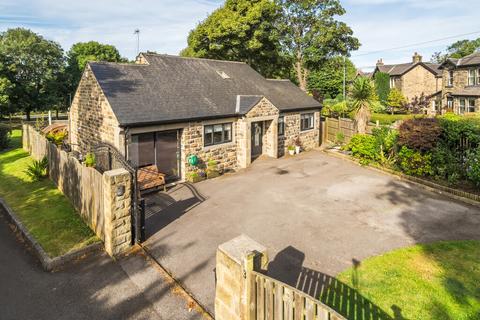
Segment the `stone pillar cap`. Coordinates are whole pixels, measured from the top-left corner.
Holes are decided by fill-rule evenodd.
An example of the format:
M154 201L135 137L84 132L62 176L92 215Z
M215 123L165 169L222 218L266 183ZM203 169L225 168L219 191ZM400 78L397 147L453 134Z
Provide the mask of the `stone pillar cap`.
M243 234L231 240L220 245L218 249L224 253L232 259L239 264L243 264L244 259L248 253L253 252L257 252L261 253L266 254L267 250L266 247L260 244L246 235Z

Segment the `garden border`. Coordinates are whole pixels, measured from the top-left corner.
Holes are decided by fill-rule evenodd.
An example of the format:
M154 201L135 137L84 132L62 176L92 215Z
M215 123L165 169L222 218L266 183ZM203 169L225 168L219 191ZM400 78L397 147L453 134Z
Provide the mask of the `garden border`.
M417 177L409 176L393 170L384 168L380 168L375 166L369 165L360 165L359 160L347 155L340 153L336 151L332 151L328 149L323 149L322 151L328 154L336 157L342 159L347 160L361 166L375 171L393 176L397 179L407 181L428 190L439 194L444 195L456 200L462 201L471 205L475 206L480 207L480 195L478 195L464 191L448 187L423 179Z
M104 248L101 241L94 243L82 248L57 257L51 258L24 225L19 218L3 199L0 196L0 210L5 212L5 216L9 222L13 223L20 234L28 243L32 247L35 254L40 261L42 266L45 271L54 271L70 262L88 254L99 251Z

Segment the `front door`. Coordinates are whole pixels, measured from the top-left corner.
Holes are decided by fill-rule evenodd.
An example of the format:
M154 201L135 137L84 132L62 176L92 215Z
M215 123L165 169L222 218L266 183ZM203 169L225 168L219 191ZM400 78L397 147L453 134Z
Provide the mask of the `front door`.
M263 122L253 122L251 126L251 156L252 160L256 159L258 157L262 154L263 148L262 139L263 141Z
M167 181L179 180L180 174L180 162L179 131L175 130L176 131L165 131L156 133L155 142L156 164L159 171L166 174Z

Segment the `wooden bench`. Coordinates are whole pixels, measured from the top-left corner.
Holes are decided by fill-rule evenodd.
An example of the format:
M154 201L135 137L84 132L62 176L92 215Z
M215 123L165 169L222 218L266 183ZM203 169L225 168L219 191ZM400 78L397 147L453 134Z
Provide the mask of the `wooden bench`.
M137 175L137 179L140 190L141 191L147 190L163 186L163 190L166 191L165 174L161 173L158 169L156 165L152 165L138 169Z

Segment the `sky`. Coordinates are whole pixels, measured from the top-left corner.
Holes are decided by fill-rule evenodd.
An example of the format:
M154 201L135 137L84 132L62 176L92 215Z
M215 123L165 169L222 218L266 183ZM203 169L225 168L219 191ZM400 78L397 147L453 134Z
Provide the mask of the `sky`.
M66 51L76 42L93 40L115 45L123 56L132 59L136 56L136 39L134 29L140 29L140 51L150 50L161 53L176 54L185 47L189 31L200 21L222 4L222 0L89 0L72 1L52 0L0 0L0 31L15 27L25 27L61 44ZM366 71L373 68L377 60L382 58L386 64L409 62L415 51L424 56L424 60L428 61L434 52L443 50L450 44L461 39L474 39L480 37L479 0L340 0L347 13L339 19L348 23L363 46L357 51L352 53L352 61L360 68Z

